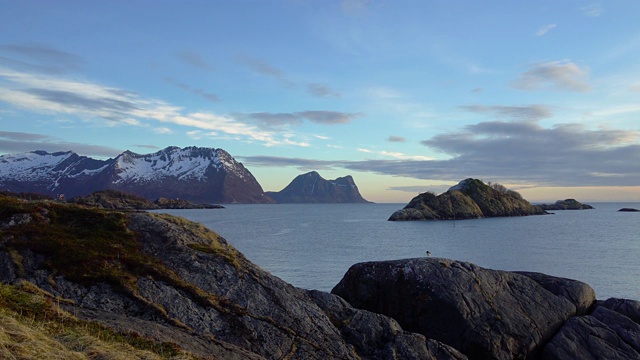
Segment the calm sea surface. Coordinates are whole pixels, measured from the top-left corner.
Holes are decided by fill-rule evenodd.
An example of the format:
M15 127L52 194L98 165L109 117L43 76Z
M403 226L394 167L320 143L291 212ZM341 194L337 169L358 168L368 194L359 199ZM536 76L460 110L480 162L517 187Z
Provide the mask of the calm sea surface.
M623 207L640 208L640 203L592 203L596 210L570 211L555 211L555 215L451 221L419 222L391 222L386 219L405 204L289 204L267 205L226 205L225 209L201 210L163 210L199 222L220 234L249 259L269 272L298 287L330 291L339 281L350 266L358 262L419 257L425 256L427 249L433 256L471 262L490 269L533 271L580 280L589 284L595 289L598 299L618 297L640 300L640 213L625 213L616 211Z

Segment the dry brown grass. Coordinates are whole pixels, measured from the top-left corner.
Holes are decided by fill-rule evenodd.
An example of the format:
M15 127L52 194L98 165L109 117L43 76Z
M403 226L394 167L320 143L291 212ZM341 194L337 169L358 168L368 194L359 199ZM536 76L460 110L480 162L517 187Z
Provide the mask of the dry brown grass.
M159 344L132 334L120 334L93 322L83 321L59 308L56 302L41 293L35 294L28 292L34 288L27 283L21 286L0 285L0 359L14 360L31 359L48 359L73 360L77 359L120 360L134 359L155 360L168 359L185 360L198 358L167 344Z

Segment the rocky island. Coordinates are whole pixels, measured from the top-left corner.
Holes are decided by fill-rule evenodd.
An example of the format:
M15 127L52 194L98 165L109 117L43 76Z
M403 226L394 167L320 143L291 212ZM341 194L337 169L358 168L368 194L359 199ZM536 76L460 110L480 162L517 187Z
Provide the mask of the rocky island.
M500 217L537 215L548 214L542 208L533 205L521 197L519 193L507 189L499 184L486 184L480 180L468 178L453 186L445 193L438 195L428 192L420 194L412 199L404 208L393 213L389 219L391 221L422 220L457 220L490 217Z
M546 210L580 210L595 209L590 205L581 203L575 199L566 199L564 200L559 200L552 204L543 204L537 205Z
M266 194L278 203L370 203L362 197L352 177L349 175L332 180L327 180L321 177L318 172L313 171L308 173L297 176L293 181L282 190L278 192L266 192Z
M640 302L622 299L596 300L594 290L585 283L541 274L489 270L464 262L434 258L424 258L354 264L331 293L296 288L253 264L219 235L199 224L166 214L101 209L51 201L28 201L0 195L0 358L35 358L44 355L59 358L218 359L567 359L605 358L640 359Z

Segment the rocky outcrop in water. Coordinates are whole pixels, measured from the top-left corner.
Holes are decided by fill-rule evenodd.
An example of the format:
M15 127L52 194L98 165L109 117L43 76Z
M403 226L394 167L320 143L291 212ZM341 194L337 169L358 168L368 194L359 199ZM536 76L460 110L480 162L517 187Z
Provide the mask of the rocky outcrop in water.
M279 192L266 192L267 195L279 203L369 203L361 195L352 177L350 175L332 180L327 180L323 178L317 172L313 171L308 173L297 176L289 185Z
M590 205L584 204L574 199L567 199L563 200L559 200L552 204L543 204L537 205L545 210L580 210L595 209Z
M490 217L502 217L536 215L546 214L545 210L531 204L520 196L517 192L508 190L500 186L492 187L479 180L470 178L464 180L444 193L437 196L431 192L423 193L413 198L404 208L393 213L389 219L391 221L424 220L457 220Z
M617 211L621 212L640 212L640 209L630 208L621 208L621 209Z
M554 277L538 273L497 271L482 268L468 263L436 258L423 258L355 264L332 291L356 307L392 317L406 330L416 332L454 347L471 359L640 359L640 302L617 299L597 302L592 287L578 281Z
M79 196L68 200L68 202L86 206L95 207L105 209L132 210L176 209L212 209L223 208L222 206L209 204L198 204L182 199L174 199L160 198L152 202L142 197L132 194L116 190L105 190L98 191L86 196Z

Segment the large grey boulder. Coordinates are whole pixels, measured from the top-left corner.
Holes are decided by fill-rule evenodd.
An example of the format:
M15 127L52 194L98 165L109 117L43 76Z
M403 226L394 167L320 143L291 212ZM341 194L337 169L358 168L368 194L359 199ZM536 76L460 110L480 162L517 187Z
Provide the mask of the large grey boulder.
M352 344L360 355L373 359L418 359L459 360L468 358L451 347L431 339L427 339L422 335L404 331L396 321L385 316L364 310L355 309L344 300L336 295L313 290L308 293L319 307L325 312L332 322L340 331L345 340Z
M611 310L601 306L598 306L591 315L612 329L624 342L632 347L636 351L640 351L640 325L621 313Z
M517 271L515 273L527 276L535 281L547 290L554 294L565 298L572 302L576 307L576 315L583 315L592 310L596 302L596 295L594 289L586 283L580 281L552 276L546 274L533 272L521 272Z
M637 301L612 298L600 303L590 315L573 318L566 322L559 332L545 347L543 353L543 359L547 360L564 359L640 359L640 324L630 317L637 318Z
M624 315L628 317L636 323L640 323L640 301L625 299L615 298L611 298L597 304L599 305L615 311Z
M452 346L472 359L510 359L535 357L566 321L577 313L577 308L567 297L553 294L530 277L510 272L485 269L468 263L436 258L421 258L390 261L362 263L352 266L332 292L342 297L355 307L383 314L392 317L406 330L420 333L426 336ZM567 282L568 288L573 287L572 282Z
M640 359L640 356L636 350L621 339L617 333L604 323L593 316L582 316L569 319L559 332L544 349L542 359L547 360L579 359L586 360L597 359L620 360L627 360Z

